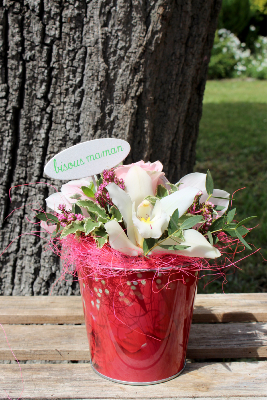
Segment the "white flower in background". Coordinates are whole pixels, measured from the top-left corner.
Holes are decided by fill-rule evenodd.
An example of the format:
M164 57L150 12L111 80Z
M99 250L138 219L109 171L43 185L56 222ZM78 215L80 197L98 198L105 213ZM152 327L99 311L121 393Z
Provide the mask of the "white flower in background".
M142 245L144 239L152 238L158 239L167 228L171 216L177 208L179 212L179 216L182 216L192 204L196 195L201 189L189 185L170 195L156 201L155 206L144 198L154 195L151 178L145 170L138 166L134 165L128 171L124 178L126 190L123 190L113 183L111 183L106 187L113 202L121 213L127 229L127 235L116 220L111 220L105 224L105 228L109 236L109 243L112 248L128 255L135 256L143 254ZM189 229L183 232L186 233L185 240L182 244L190 246L189 248L181 251L160 249L157 246L153 251L162 251L166 253L181 255L186 255L190 257L199 257L214 258L220 256L220 252L207 241L202 234L192 229Z
M83 179L70 181L62 186L60 192L55 193L51 195L45 199L47 207L58 213L62 212L58 209L59 205L65 205L66 210L71 210L73 204L77 202L77 200L84 200L89 198L83 193L81 186L88 186L92 182L92 178L84 178ZM48 225L45 221L41 221L41 227L50 233L54 232L56 229L56 224ZM82 209L84 216L88 217L89 215L86 209Z
M193 187L198 189L198 191L203 193L200 199L200 202L203 203L207 200L208 196L206 189L206 174L195 172L197 173L191 173L184 176L178 183L180 183L179 190L182 190L187 187ZM230 195L229 193L223 190L218 189L214 189L213 194L210 200L214 205L224 206L223 210L218 212L219 216L223 215L226 211L229 205L229 201Z
M67 210L71 210L73 204L77 202L77 200L84 200L89 198L83 193L81 186L88 186L92 182L92 178L85 178L78 180L74 180L69 182L65 184L61 187L61 191L53 194L49 196L46 200L47 207L59 213L58 206L64 204Z

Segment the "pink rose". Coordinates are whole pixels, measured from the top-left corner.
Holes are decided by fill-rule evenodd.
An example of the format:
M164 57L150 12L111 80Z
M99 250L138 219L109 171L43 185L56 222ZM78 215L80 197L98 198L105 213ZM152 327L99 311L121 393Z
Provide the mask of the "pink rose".
M120 167L115 168L115 174L118 179L122 179L124 180L130 168L134 166L138 166L145 170L148 174L150 177L152 181L152 186L154 194L156 193L157 186L161 183L163 184L163 182L159 182L161 178L165 175L162 171L163 167L162 163L159 161L153 162L155 163L148 162L146 163L142 160L140 161L132 164L119 166Z

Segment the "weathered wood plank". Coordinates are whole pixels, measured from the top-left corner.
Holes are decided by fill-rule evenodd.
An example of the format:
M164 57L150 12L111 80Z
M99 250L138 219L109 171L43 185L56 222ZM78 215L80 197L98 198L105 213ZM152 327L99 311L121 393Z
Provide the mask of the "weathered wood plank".
M165 399L198 398L227 399L262 398L267 399L267 361L257 362L207 363L189 363L182 375L171 381L155 386L131 386L117 384L104 379L95 374L89 364L26 364L21 366L24 384L23 399L109 399ZM3 366L0 376L0 399L7 398L6 391L11 398L19 397L23 386L18 365L0 365L0 369Z
M40 324L48 323L55 324L62 324L66 323L79 324L84 322L81 299L80 296L39 296L33 297L27 296L23 297L9 296L2 296L0 299L0 319L2 324L29 324L27 323ZM193 317L193 322L197 323L212 322L241 322L250 321L267 322L267 293L250 294L219 294L207 295L199 294L196 296L195 307Z
M243 294L198 294L196 297L193 319L193 323L232 322L248 322L252 321L259 322L267 322L267 293L251 293Z
M234 358L267 357L267 323L235 323L233 324L200 324L192 325L189 338L187 357L190 358Z
M81 298L81 296L18 296L2 296L0 299L0 322L6 324L44 324L48 323L55 324L79 324L84 323L84 319Z
M5 325L4 329L11 347L16 356L20 360L56 360L60 361L69 360L90 360L85 326L61 325ZM236 324L200 324L192 325L189 341L187 357L192 359L225 358L267 357L267 323L238 323ZM0 360L12 360L14 359L5 339L3 332L0 331Z

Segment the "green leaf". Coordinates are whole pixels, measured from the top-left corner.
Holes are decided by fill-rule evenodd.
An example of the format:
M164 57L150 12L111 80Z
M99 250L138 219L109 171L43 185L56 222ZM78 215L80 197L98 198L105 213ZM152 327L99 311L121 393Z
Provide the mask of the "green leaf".
M92 234L95 240L96 241L99 248L102 248L104 244L108 242L108 235L104 227L105 226L100 226L100 227L95 229Z
M61 226L59 221L57 224L56 233L55 231L56 235L60 230L60 228Z
M240 226L235 229L243 236L246 235L249 231L248 229L243 226Z
M172 192L174 192L178 191L178 187L176 185L169 183L169 184L171 188Z
M54 215L50 213L40 213L36 215L36 219L37 218L43 221L48 222L54 221L55 222L59 222L57 217Z
M221 211L226 207L223 206L217 205L214 207L216 211Z
M156 202L156 201L160 200L156 197L154 196L148 196L143 200L147 200L154 206Z
M106 219L108 218L104 217L106 218L99 216L97 217L97 221L102 223L104 224L109 221Z
M205 183L207 193L209 194L207 195L212 195L214 188L213 180L211 174L209 170L207 171L206 180L206 185Z
M99 188L99 187L103 182L103 180L102 175L97 181L97 188Z
M95 195L96 192L96 189L93 182L91 182L89 186L89 189L91 189Z
M252 249L242 236L238 231L237 229L236 231L236 235L238 238L245 246L247 248L250 250L252 250Z
M157 189L157 193L156 194L158 198L162 198L168 196L168 194L169 194L167 189L162 185L158 185Z
M165 249L172 250L183 250L188 248L192 246L180 245L161 245L160 243L159 247L161 247Z
M175 238L177 238L181 240L181 241L185 241L184 234L183 236L183 232L182 230L178 230L178 231L173 233L171 236L172 239L176 241Z
M235 228L229 228L225 227L223 230L223 232L227 233L228 234L233 237L237 237L237 233L235 232L237 232Z
M241 227L239 226L243 225L249 221L255 218L258 218L255 216L250 216L252 217L248 217L241 221L237 224L237 227Z
M51 233L51 238L55 238L58 234L59 233L55 231Z
M84 232L85 230L84 225L84 221L73 221L72 223L68 225L62 230L61 237L62 238L70 234L71 234L75 233L79 231L80 232Z
M178 222L179 220L179 212L177 208L173 213L170 219L168 226L168 235L170 235L174 233L175 231L179 230Z
M81 194L77 193L74 194L69 197L72 199L73 199L77 200L81 198L83 196Z
M143 244L143 250L145 255L147 255L149 252L151 248L153 248L156 242L156 240L152 238L147 238L149 239L144 239Z
M92 189L88 187L84 186L81 187L81 188L83 192L87 197L94 198L94 193Z
M83 215L82 212L81 208L76 204L76 203L72 205L72 213L76 214L80 214Z
M246 235L249 231L248 229L242 226L241 226L237 228L238 227L231 228L227 226L222 230L226 233L230 234L230 236L235 237L237 237L237 233L235 232L238 232L241 236Z
M210 233L211 232L217 231L221 229L225 226L225 217L223 216L224 217L220 217L213 222L209 229Z
M81 200L76 203L81 207L83 207L87 209L91 217L91 213L94 218L98 219L98 216L100 216L107 222L109 219L108 215L107 215L105 210L97 204L95 203L91 200ZM103 220L102 221L103 223Z
M212 196L211 198L219 199L224 200L228 200L230 199L226 197L222 197Z
M189 229L191 228L198 223L206 222L202 219L204 218L200 215L198 216L196 215L189 218L181 224L180 229Z
M122 222L123 218L122 220L122 216L118 208L114 206L112 206L109 211L112 215L113 218L111 219L114 219L118 221L118 222Z
M84 221L85 235L89 235L92 231L101 226L102 222L99 221L95 222L93 221L89 218L85 219Z
M209 240L210 244L213 245L213 238L211 233L209 232L207 232L207 233Z
M227 217L227 222L230 223L231 223L234 218L236 212L236 208L232 209L232 210L228 212Z

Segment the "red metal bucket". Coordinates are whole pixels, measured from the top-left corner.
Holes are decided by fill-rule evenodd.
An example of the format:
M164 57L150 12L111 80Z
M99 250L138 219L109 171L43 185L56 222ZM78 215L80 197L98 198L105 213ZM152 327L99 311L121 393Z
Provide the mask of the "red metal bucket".
M95 371L105 377L122 383L143 385L156 383L171 379L178 375L184 369L189 332L191 324L194 300L198 277L198 273L189 274L181 271L165 270L163 274L152 271L132 271L127 274L105 278L96 278L86 277L86 271L80 274L80 284L92 365Z

